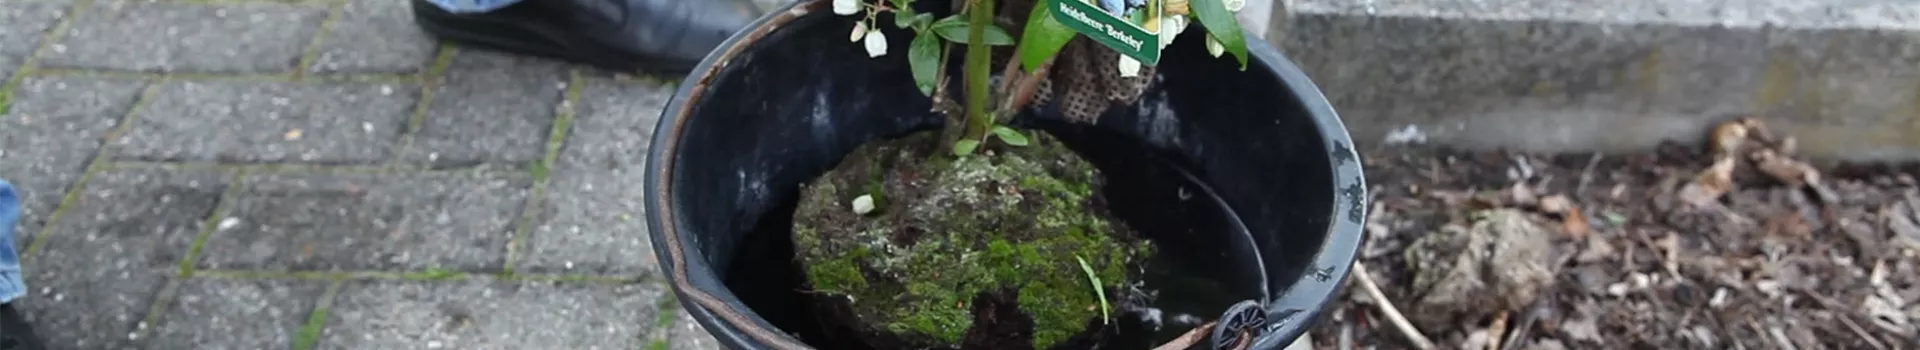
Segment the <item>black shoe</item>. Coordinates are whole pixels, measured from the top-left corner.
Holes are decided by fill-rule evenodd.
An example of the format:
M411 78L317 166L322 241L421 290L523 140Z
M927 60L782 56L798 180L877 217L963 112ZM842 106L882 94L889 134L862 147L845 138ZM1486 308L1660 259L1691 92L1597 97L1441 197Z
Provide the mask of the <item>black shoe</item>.
M655 73L684 74L732 34L759 17L763 13L747 0L525 0L501 9L484 13L461 14L451 13L425 0L412 0L416 22L427 32L446 40L525 54L558 58L620 71L646 70Z
M26 321L10 302L6 304L0 304L0 350L45 350L44 344L33 331Z

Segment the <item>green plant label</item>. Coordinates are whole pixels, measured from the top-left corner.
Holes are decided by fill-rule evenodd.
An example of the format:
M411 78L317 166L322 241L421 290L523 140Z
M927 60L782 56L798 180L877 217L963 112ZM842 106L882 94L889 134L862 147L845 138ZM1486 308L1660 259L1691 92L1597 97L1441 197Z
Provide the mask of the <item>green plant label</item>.
M1148 66L1157 64L1160 54L1158 28L1148 29L1143 23L1157 23L1164 12L1159 0L1046 0L1052 7L1052 14L1056 20L1104 45L1109 47Z

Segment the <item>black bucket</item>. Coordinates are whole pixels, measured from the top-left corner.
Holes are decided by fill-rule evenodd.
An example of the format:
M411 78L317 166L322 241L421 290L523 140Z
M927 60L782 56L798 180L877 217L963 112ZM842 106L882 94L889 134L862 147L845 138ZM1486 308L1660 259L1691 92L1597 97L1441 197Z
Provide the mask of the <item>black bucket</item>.
M1155 78L1139 103L1112 108L1093 126L1060 122L1056 111L1042 109L1021 117L1019 124L1051 132L1095 164L1109 179L1103 191L1115 204L1114 215L1155 242L1161 253L1148 265L1147 285L1160 284L1158 307L1232 325L1254 337L1252 349L1280 349L1309 330L1343 283L1362 243L1367 194L1358 157L1340 120L1315 85L1276 49L1256 39L1247 43L1251 61L1244 72L1228 58L1211 58L1201 46L1202 30L1191 30L1165 50ZM913 34L885 25L893 53L874 59L846 38L856 18L828 12L830 0L794 2L752 23L709 56L688 76L662 113L646 168L646 207L652 243L665 276L693 317L723 344L738 349L859 349L857 345L832 343L832 331L814 322L792 260L791 217L799 185L820 175L861 144L940 126L942 117L930 111L930 101L914 85L904 52ZM1134 342L1109 347L1146 350L1188 327L1171 327L1158 332L1135 332L1117 338ZM1228 341L1235 332L1218 332L1210 343Z

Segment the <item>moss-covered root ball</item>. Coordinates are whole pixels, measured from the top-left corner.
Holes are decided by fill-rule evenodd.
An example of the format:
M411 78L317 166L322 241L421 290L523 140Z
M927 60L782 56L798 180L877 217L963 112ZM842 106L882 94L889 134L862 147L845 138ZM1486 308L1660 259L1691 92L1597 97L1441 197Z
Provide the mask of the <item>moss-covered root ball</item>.
M992 323L1031 323L1031 328L989 341L1009 343L1028 342L1036 349L1051 349L1099 331L1110 306L1119 304L1125 286L1148 256L1150 247L1110 220L1094 190L1099 179L1095 169L1076 154L1046 135L1036 135L1032 146L998 149L999 154L980 154L959 159L943 154L934 132L865 144L803 190L795 218L796 258L817 298L841 300L819 304L851 305L852 325L869 343L941 348L980 342L980 330L1006 329L1010 324L976 324L976 320ZM974 302L1017 305L1022 317L977 317ZM872 210L862 213L854 211L854 201L870 201ZM1090 277L1077 258L1085 260L1095 275ZM1104 290L1093 289L1095 276Z

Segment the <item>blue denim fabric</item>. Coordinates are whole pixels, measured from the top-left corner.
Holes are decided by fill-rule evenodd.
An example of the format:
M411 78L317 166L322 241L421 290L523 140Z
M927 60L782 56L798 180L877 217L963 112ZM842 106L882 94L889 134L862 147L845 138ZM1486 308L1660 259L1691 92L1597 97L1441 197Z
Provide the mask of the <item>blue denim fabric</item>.
M15 226L20 214L20 202L19 197L11 185L3 179L0 179L0 303L10 302L26 294L27 289L24 280L19 259L15 234Z
M427 0L434 4L449 12L456 13L475 13L493 11L521 1L522 0Z

